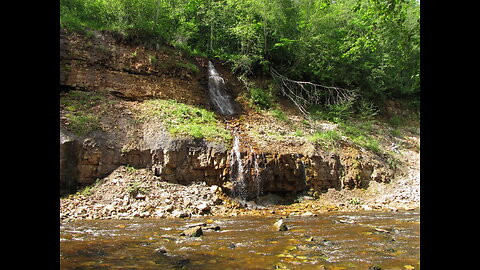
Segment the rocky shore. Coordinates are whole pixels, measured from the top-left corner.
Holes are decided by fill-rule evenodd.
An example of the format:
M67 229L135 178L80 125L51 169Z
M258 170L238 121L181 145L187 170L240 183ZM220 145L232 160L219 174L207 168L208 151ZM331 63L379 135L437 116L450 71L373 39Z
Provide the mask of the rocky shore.
M293 196L281 196L274 194L265 194L252 201L240 201L232 198L220 187L215 185L209 186L203 182L186 185L164 182L149 169L137 169L126 166L120 166L108 176L72 195L61 197L60 202L60 216L61 222L66 222L84 219L122 219L145 218L186 218L200 216L272 215L281 215L285 216L296 215L310 216L319 213L335 211L392 211L417 209L420 205L420 194L419 153L412 151L403 154L406 170L401 176L389 183L371 182L369 187L365 189L329 189L325 192L319 193L312 190Z

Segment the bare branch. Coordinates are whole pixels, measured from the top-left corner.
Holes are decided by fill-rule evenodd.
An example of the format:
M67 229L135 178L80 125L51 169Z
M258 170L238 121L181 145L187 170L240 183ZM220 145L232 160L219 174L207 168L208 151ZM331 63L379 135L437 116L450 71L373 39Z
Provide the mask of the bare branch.
M280 84L281 88L282 94L286 96L293 101L302 114L308 117L308 113L305 107L306 106L314 104L325 104L330 105L335 104L339 104L352 101L358 96L358 92L355 90L350 90L337 87L333 87L325 86L305 81L298 81L292 80L278 73L275 69L271 68L271 72L272 78Z

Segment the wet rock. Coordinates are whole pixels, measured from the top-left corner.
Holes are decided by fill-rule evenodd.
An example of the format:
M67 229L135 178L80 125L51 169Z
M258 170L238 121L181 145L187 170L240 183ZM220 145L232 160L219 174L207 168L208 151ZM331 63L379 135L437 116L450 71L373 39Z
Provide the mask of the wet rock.
M211 208L207 203L204 202L196 206L197 210L198 209L200 213L206 213L210 212Z
M183 218L191 216L187 212L180 210L174 210L171 215L172 217L177 218Z
M198 223L188 224L184 227L190 228L202 226L206 226L206 223L202 222Z
M161 254L165 254L167 253L167 249L163 246L161 246L155 249L155 253Z
M206 231L207 230L218 231L221 229L220 226L216 225L210 225L212 226L208 226L204 227Z
M317 240L313 237L308 237L306 240L306 241L311 242L315 241Z
M306 212L300 215L306 217L313 216L317 216L317 215L309 211Z
M141 200L145 200L146 196L146 195L139 193L135 195L135 199Z
M279 231L287 231L288 229L288 228L283 219L279 219L281 220L276 221L273 225L276 230Z
M184 231L179 235L183 236L194 237L199 237L203 235L202 227L201 226L197 226L197 227L190 228Z

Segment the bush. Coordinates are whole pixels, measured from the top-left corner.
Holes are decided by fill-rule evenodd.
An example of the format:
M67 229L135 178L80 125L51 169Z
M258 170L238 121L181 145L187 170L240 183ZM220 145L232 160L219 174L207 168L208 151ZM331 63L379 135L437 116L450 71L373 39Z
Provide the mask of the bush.
M144 194L144 195L148 193L148 191L146 188L142 187L141 186L141 182L131 182L133 183L129 183L129 185L127 189L127 191L130 195L130 196L134 197L138 195L139 194Z
M312 118L318 120L322 119L323 120L327 120L336 123L344 122L345 121L352 116L353 112L353 102L345 102L343 103L327 105L321 106L323 105L312 105L308 110Z
M286 122L290 121L289 120L288 116L282 111L278 109L275 109L271 111L272 115L279 120Z
M249 89L249 102L251 106L257 109L266 110L270 109L273 105L273 98L271 93L260 88L256 88L254 87Z

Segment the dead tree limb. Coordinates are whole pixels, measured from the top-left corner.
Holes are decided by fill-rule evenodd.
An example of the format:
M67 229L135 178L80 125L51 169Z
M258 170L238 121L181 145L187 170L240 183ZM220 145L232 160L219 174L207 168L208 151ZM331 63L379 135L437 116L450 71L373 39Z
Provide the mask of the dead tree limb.
M353 101L358 95L357 90L350 90L337 87L330 87L304 81L298 81L292 80L282 75L271 67L271 74L273 79L279 83L283 95L287 97L295 104L302 114L308 117L308 112L305 107L314 104L324 104L326 105L339 104Z

